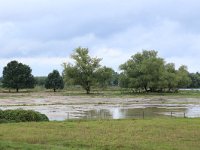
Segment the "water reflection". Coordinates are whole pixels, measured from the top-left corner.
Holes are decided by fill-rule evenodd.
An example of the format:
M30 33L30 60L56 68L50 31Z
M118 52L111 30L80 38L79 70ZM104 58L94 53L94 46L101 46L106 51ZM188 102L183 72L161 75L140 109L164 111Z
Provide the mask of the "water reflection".
M143 114L145 118L151 117L170 116L172 115L176 117L184 117L184 112L186 117L200 117L200 105L171 105L173 104L167 105L142 105L138 104L140 105L136 105L118 106L119 105L114 106L104 105L105 106L99 105L56 105L34 106L1 106L0 109L4 110L7 109L23 109L27 110L29 109L38 111L45 114L49 117L50 120L55 120L78 119L118 119L139 118L143 118Z
M192 118L195 118L200 117L200 107L198 106L191 106L187 108L186 111L186 116L188 116Z
M151 117L168 116L166 115L171 116L171 112L172 114L172 116L180 117L184 117L184 113L187 109L181 108L161 108L155 107L137 108L126 108L116 107L115 108L96 110L87 111L86 116L90 116L90 118L95 118L112 119L125 119L136 118ZM193 114L193 109L192 111L191 109L189 114L187 110L186 116L190 117L195 114ZM199 115L200 113L200 107L198 107L197 112ZM196 116L197 118L197 115Z

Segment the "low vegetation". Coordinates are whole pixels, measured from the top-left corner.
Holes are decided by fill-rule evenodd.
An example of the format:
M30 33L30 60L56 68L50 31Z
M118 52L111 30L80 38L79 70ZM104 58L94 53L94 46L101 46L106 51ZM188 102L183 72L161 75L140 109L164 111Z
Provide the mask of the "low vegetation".
M101 150L106 149L112 150L119 149L142 150L150 150L148 149L157 150L173 150L171 149L180 150L186 150L190 149L195 150L199 150L200 144L200 135L199 137L200 129L200 119L179 119L175 118L169 119L165 118L161 119L135 120L116 120L94 121L76 121L54 122L28 123L20 123L4 124L0 124L0 149L4 150L5 149L50 149L54 150L61 149L97 149Z
M42 121L49 121L48 117L45 115L35 111L31 110L26 110L19 109L15 110L0 110L0 123L18 122L29 122L33 121L37 122Z

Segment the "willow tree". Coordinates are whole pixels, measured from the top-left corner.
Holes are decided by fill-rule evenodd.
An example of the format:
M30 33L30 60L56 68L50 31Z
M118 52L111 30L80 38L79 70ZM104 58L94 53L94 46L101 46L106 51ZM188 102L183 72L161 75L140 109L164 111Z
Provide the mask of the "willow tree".
M100 58L92 58L89 54L88 48L84 48L78 47L80 48L75 49L74 53L71 56L72 60L73 59L75 63L76 64L64 63L64 69L63 73L64 79L67 84L71 84L80 85L85 89L87 94L89 94L91 90L91 86L95 85L97 82L96 77L96 73L99 68L100 68L100 64L99 64L101 60Z
M138 53L134 55L125 63L120 66L120 68L123 72L122 71L123 78L126 77L125 81L128 83L127 87L137 89L143 89L146 91L150 91L152 92L163 89L161 87L160 89L162 82L164 70L164 60L161 58L157 57L157 52L153 50L151 51L146 51L146 50L141 53Z
M125 63L120 66L120 68L122 71L120 79L120 86L125 87L142 90L148 91L152 92L161 91L168 89L168 91L175 91L179 88L184 88L188 86L191 82L188 71L186 66L182 66L177 70L175 69L175 65L172 63L166 64L163 58L161 58L157 56L157 52L153 50L149 51L145 50L141 53L138 53L134 55Z

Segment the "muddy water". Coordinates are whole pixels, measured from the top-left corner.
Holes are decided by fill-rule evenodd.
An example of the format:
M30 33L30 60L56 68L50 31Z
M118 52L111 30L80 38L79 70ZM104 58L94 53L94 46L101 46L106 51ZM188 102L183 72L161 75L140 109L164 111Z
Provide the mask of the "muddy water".
M113 119L136 118L150 117L165 116L171 116L180 117L184 117L184 112L186 117L200 117L200 99L190 98L168 98L164 97L144 98L114 98L94 97L64 96L42 93L39 96L37 92L36 94L29 95L23 95L19 96L13 95L4 95L0 100L0 109L4 110L7 109L16 109L35 110L47 115L50 120L59 120L57 121L68 119Z
M57 120L59 121L69 119L116 119L135 118L152 117L163 116L167 116L171 117L171 115L177 117L184 117L184 112L186 117L200 117L200 105L186 104L132 104L128 105L114 104L73 104L61 104L57 105L51 104L46 104L48 105L22 106L0 106L0 109L4 110L7 109L16 109L35 110L47 115L48 116L50 120Z

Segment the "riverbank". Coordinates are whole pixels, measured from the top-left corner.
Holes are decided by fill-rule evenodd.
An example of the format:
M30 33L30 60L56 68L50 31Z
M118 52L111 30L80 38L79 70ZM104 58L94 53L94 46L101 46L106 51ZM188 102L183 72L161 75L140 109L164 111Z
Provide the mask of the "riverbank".
M158 150L169 150L173 149L182 150L186 150L190 149L194 150L198 150L200 146L199 142L200 138L199 134L200 132L200 119L190 119L186 118L182 119L178 118L173 118L169 119L165 118L161 119L129 120L121 120L87 121L70 121L60 122L22 123L0 124L0 149L11 149L56 149L102 149L116 149L147 150L151 149Z

